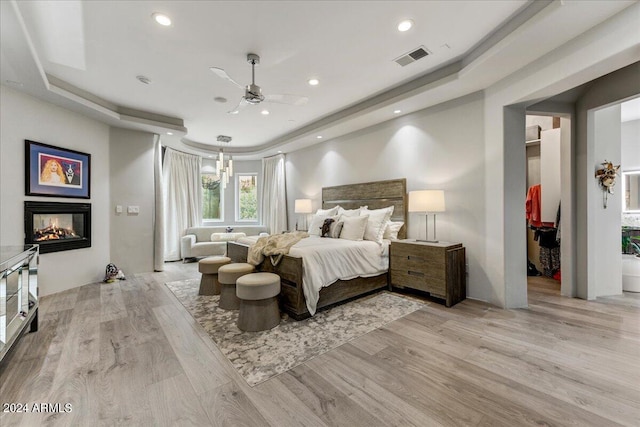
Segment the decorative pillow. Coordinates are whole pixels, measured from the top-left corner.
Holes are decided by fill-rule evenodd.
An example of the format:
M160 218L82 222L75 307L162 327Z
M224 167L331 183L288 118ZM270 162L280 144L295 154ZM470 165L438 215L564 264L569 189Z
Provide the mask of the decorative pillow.
M340 221L336 222L331 223L328 237L333 238L339 238L344 224L344 222Z
M308 228L308 234L310 235L321 236L321 229L324 223L325 219L331 218L335 221L339 220L337 216L321 215L316 214L313 217Z
M339 205L329 209L319 209L316 211L316 215L334 216L335 215L337 214L340 207Z
M373 210L362 210L360 215L368 215L369 217L364 235L364 240L374 241L380 244L382 243L383 235L388 221L389 221L394 209L394 205L389 207Z
M227 241L235 241L239 238L244 237L247 235L243 232L236 232L234 233L228 232L226 233L212 233L211 236L211 241L215 242L218 241L226 242Z
M330 235L330 231L331 225L336 221L331 217L325 219L321 228L321 237L331 237Z
M404 222L398 222L388 221L383 234L383 239L397 240L398 238L398 234L400 230L404 224Z
M359 241L364 239L363 238L369 217L369 215L362 215L357 217L345 217L341 218L341 222L343 222L343 227L339 238L343 239Z

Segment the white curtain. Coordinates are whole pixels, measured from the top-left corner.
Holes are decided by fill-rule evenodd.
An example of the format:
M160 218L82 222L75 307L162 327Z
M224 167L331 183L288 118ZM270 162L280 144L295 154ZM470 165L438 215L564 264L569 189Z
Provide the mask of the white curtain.
M273 157L263 159L262 164L262 215L264 224L268 229L271 234L278 234L287 230L288 225L287 216L285 174L285 156L281 154Z
M180 240L186 228L200 225L201 221L202 202L201 181L201 157L180 152L166 148L163 170L164 209L165 216L164 261L175 261L181 259L180 248Z
M155 195L154 216L154 271L164 271L164 197L162 175L162 147L159 135L155 135L154 142L154 191Z

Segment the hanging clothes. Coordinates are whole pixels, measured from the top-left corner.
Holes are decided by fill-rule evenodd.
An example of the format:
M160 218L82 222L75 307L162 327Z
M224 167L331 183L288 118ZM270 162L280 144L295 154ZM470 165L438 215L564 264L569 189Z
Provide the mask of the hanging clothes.
M557 246L553 248L544 247L540 246L540 262L542 269L543 274L548 277L553 277L560 269L560 248Z
M526 216L527 221L531 226L538 227L542 226L541 215L541 187L540 183L535 185L531 186L528 190L525 204Z

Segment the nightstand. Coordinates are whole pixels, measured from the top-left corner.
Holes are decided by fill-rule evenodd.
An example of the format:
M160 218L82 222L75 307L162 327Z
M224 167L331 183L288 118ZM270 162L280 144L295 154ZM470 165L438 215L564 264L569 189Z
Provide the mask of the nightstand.
M465 248L460 243L442 242L433 243L416 241L412 239L391 241L390 252L390 282L393 287L414 289L428 293L432 296L444 300L446 306L450 307L466 298Z

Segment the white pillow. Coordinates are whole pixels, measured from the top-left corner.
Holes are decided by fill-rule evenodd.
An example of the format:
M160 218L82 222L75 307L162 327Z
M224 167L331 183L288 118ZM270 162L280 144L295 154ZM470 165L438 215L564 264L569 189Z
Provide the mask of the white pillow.
M398 234L400 230L404 224L404 222L398 222L388 221L383 234L383 239L397 240L398 238Z
M371 210L366 209L361 211L361 215L369 215L369 218L364 235L364 240L368 240L376 242L380 244L382 243L383 235L388 221L389 221L394 209L394 205L386 208Z
M319 209L316 211L316 215L320 215L333 216L337 214L340 207L339 205L329 209Z
M343 222L342 230L339 238L343 239L359 241L363 240L363 238L369 217L369 215L362 215L357 217L345 217L341 218L341 222Z
M337 214L341 216L347 217L360 216L361 208L354 209L348 210L344 209L341 207L339 207Z
M324 220L328 218L333 218L335 222L338 220L338 216L332 216L319 214L313 215L313 217L308 228L308 234L311 235L321 236L321 229L324 223Z
M242 232L233 232L231 233L212 233L211 237L211 241L215 242L218 241L224 241L222 242L231 241L235 241L240 238L242 237L246 237L246 233Z

